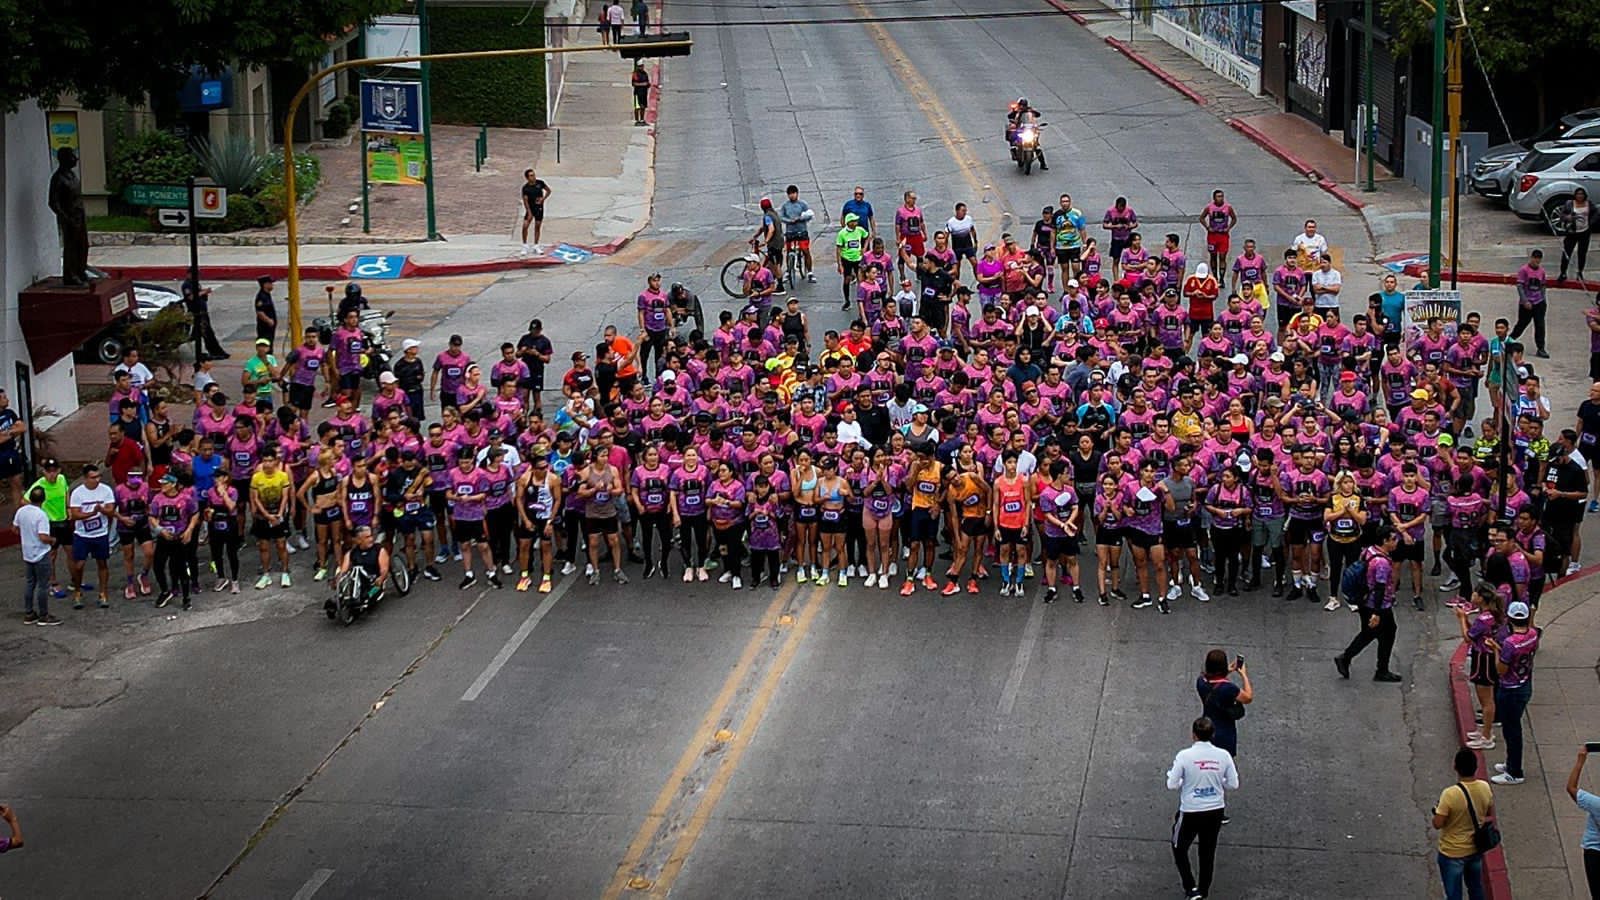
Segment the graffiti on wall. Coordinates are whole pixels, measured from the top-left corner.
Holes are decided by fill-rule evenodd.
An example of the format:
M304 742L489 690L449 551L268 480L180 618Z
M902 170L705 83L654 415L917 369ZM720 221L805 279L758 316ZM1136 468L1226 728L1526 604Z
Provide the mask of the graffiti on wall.
M1154 14L1253 65L1259 66L1261 62L1262 6L1261 2L1225 3L1193 3L1186 0L1155 0Z
M1319 94L1325 94L1328 49L1326 32L1321 26L1301 20L1295 47L1295 79L1297 83Z

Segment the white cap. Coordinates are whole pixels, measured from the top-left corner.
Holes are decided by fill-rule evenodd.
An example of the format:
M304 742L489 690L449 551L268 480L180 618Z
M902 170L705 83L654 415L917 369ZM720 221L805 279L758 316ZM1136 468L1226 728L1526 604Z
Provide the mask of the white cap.
M1025 311L1025 316L1039 316L1040 312L1038 308L1034 306L1028 306Z
M378 376L377 381L381 384L393 383L397 381L397 378L392 371L384 371Z
M1282 351L1274 351L1269 358L1272 361L1281 362L1285 361L1285 357Z
M1237 365L1248 365L1249 361L1248 357L1244 354L1240 353L1230 357L1230 363Z
M1080 286L1079 280L1075 279L1069 279L1067 282L1067 287L1072 288L1076 288Z
M666 370L661 373L658 380L665 381L676 381L677 377L675 371L671 370Z
M1506 610L1506 615L1508 619L1521 620L1528 620L1531 616L1531 612L1527 603L1520 601L1515 601L1508 606Z
M1210 274L1208 265L1205 263L1199 263L1196 267L1195 276L1201 279L1207 278Z
M421 344L419 340L413 339L405 339L402 343L402 351L413 348L420 348Z

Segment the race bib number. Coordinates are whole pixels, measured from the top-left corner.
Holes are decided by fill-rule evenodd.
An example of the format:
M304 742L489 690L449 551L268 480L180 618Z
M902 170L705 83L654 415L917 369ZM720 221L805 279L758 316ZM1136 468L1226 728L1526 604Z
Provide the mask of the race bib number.
M1022 504L1017 501L1006 501L1002 506L1002 511L1006 513L1018 513L1022 511Z

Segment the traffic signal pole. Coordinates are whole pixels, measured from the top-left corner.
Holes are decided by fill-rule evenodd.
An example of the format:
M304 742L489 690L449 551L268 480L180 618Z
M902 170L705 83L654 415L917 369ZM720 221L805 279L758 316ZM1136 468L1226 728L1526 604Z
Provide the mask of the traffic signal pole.
M284 155L285 219L287 237L289 332L293 341L303 333L298 248L298 214L295 181L293 137L294 121L300 107L314 86L326 76L360 66L379 66L421 62L435 63L462 60L525 57L588 52L615 52L626 58L646 58L688 55L694 45L686 32L651 36L654 40L625 39L623 44L523 48L429 54L414 56L347 59L314 72L294 94L286 108ZM431 122L424 122L425 129L431 127Z

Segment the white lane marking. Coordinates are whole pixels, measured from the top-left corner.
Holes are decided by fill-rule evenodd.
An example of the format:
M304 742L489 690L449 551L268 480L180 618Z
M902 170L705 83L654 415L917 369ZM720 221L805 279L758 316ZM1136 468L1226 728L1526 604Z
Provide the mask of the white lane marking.
M1002 715L1008 715L1012 712L1018 693L1041 629L1045 606L1041 598L1037 598L1034 602L1009 675L1003 689L999 703L999 710Z
M575 575L566 579L535 608L461 697L462 702L474 702L530 635L539 623L579 577Z
M310 900L330 878L334 874L334 870L325 868L315 870L312 874L293 896L292 900Z

